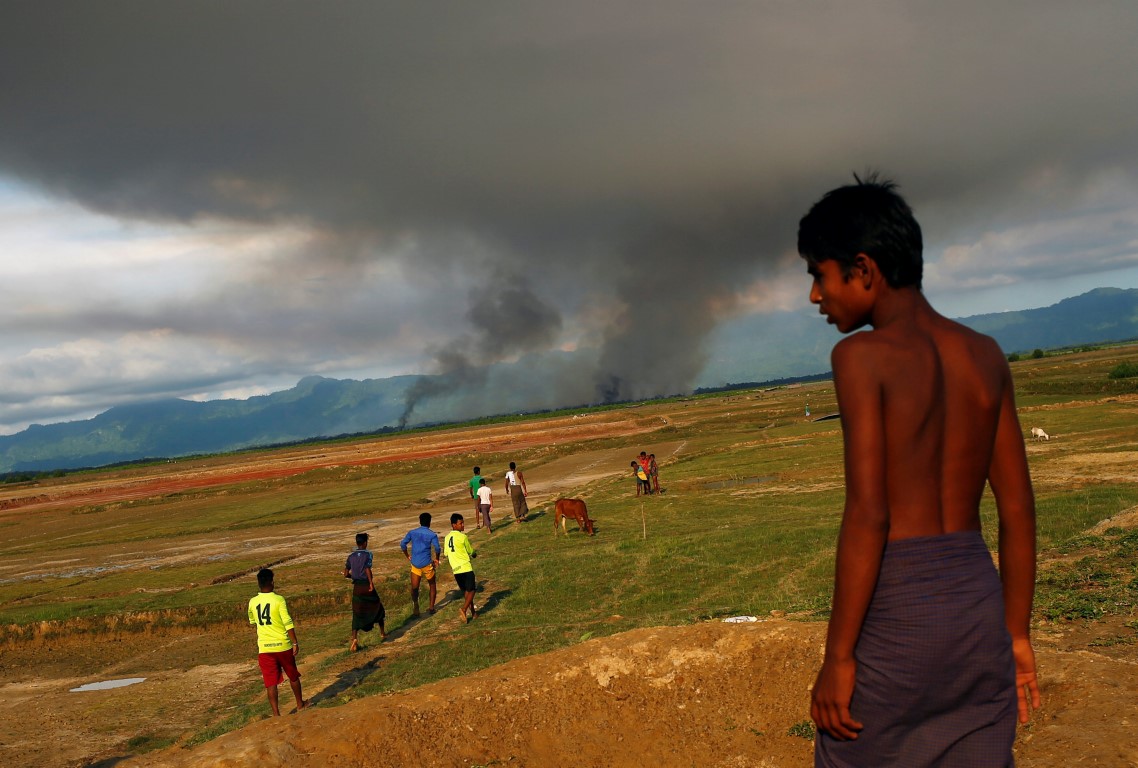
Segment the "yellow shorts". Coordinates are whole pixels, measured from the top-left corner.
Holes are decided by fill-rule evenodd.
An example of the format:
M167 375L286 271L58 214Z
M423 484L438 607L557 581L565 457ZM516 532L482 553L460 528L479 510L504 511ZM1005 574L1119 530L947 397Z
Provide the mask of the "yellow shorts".
M420 568L413 565L411 567L411 574L425 578L429 581L436 577L435 567L432 563Z

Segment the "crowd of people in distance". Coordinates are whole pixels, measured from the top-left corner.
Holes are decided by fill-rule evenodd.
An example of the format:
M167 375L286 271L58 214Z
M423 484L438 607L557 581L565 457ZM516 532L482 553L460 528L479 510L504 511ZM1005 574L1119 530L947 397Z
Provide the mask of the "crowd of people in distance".
M660 493L658 470L658 465L654 454L649 454L642 450L638 457L631 462L632 473L636 480L636 496Z

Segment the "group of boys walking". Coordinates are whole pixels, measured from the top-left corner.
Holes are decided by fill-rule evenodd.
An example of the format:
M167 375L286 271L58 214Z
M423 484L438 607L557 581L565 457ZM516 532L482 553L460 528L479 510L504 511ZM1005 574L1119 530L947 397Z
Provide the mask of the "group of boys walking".
M400 542L400 549L410 562L413 617L420 617L420 588L423 579L427 580L429 600L427 610L432 615L436 612L437 574L442 554L446 553L451 570L464 599L459 612L466 624L478 616L474 601L477 582L472 562L478 556L465 532L464 516L457 512L450 516L451 530L442 542L431 528L432 514L425 512L419 515L419 526L409 531ZM300 676L296 663L299 646L294 623L284 597L275 593L275 575L271 569L263 568L257 574L259 592L248 603L248 620L258 634L258 660L273 716L279 716L278 685L287 678L295 697L298 711L310 705L303 697ZM341 575L352 580L352 618L350 652L359 650L359 632L369 632L378 625L382 639L386 639L384 606L375 588L372 552L367 548L369 535L361 532L355 535L356 548L347 556ZM488 528L490 520L488 508L484 517ZM488 490L483 480L479 488ZM525 484L518 471L519 482Z

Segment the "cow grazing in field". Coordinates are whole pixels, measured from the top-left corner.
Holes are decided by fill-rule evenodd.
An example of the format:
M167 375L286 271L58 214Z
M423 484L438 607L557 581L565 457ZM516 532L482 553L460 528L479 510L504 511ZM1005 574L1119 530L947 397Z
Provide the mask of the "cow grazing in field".
M562 498L555 501L554 532L556 537L559 524L567 536L567 519L576 519L579 529L591 536L594 535L594 522L589 517L585 502L581 499L572 499Z
M1034 427L1031 430L1031 435L1033 440L1040 440L1040 439L1049 441L1049 435L1042 428Z

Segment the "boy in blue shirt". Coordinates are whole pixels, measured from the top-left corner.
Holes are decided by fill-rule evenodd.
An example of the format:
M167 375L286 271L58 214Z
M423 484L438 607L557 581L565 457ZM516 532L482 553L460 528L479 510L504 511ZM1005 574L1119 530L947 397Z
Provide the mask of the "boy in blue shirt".
M411 568L411 596L413 604L413 617L420 617L419 594L421 580L426 577L429 587L429 601L428 612L434 615L437 591L437 575L436 571L441 553L441 546L437 534L430 529L432 517L430 513L424 512L419 515L420 526L408 532L401 541L400 548L409 561ZM411 552L407 553L410 545Z

